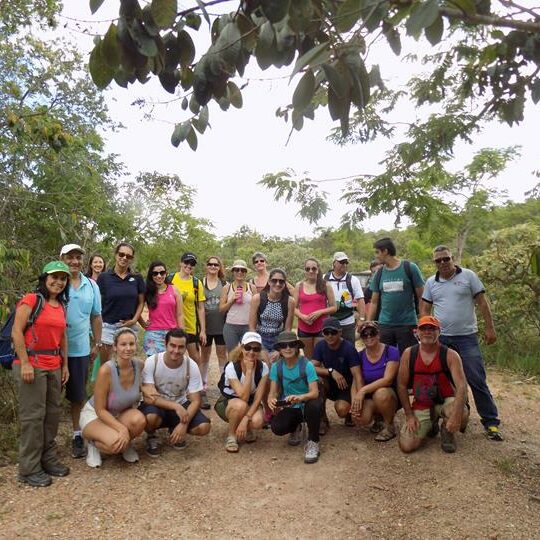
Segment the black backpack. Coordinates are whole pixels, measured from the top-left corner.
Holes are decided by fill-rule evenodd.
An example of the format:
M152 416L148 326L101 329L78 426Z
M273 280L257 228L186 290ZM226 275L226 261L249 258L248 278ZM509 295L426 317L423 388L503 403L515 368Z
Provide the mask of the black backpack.
M257 313L257 320L260 324L260 316L264 311L267 305L269 300L267 291L263 290L260 294L260 301ZM281 295L280 303L282 311L283 317L283 324L284 326L287 319L288 313L288 303L289 295L285 294Z
M16 356L13 347L11 336L13 326L15 317L15 309L13 309L0 331L0 363L4 369L11 369L14 360ZM41 293L36 293L36 302L30 314L23 335L32 326L44 307L45 299Z
M225 384L225 368L222 374L218 383L218 387L221 393L227 398L232 398L231 394L225 393L225 388L233 389L229 385ZM254 376L255 387L258 387L260 381L262 377L263 366L262 361L258 360ZM242 375L242 370L240 361L236 362L232 362L238 379L240 382ZM228 364L224 367L226 368Z
M309 386L306 373L306 359L303 355L298 359L299 373L299 377L290 381L291 384L298 381L304 379L306 383ZM280 388L280 399L284 399L283 378L283 366L284 360L279 358L276 365L278 384Z
M409 375L407 387L411 390L413 387L415 373L422 373L421 371L415 372L416 361L417 361L419 350L419 345L417 344L410 348L409 366ZM448 347L441 344L439 351L439 356L442 368L441 372L431 373L433 374L444 373L451 385L455 388L455 386L452 375L448 366L447 358L448 354Z

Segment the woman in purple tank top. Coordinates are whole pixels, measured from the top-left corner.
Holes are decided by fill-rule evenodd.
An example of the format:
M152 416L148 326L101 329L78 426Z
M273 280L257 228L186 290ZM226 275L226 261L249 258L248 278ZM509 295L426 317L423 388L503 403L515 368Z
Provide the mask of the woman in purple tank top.
M296 305L295 314L298 318L298 335L305 344L304 353L307 358L311 358L315 344L322 339L322 325L325 318L336 312L337 308L332 286L324 281L320 264L315 258L309 258L304 261L305 279L296 284L293 295Z
M138 454L131 444L132 440L141 434L146 426L146 417L136 407L140 400L142 363L134 358L137 348L136 333L128 328L121 328L114 335L113 347L115 354L115 359L110 360L101 366L98 373L93 396L88 400L81 413L80 423L83 436L88 442L88 448L86 462L91 467L101 467L101 452L108 454L121 454L125 461L133 463L139 460Z

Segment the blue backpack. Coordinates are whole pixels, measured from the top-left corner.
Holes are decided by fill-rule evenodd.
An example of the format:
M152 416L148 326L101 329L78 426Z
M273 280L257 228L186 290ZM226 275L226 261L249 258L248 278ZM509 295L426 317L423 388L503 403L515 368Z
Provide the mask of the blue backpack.
M4 369L11 369L13 362L16 357L11 338L11 335L15 317L15 309L13 309L0 331L0 363ZM32 309L25 328L24 333L32 326L44 307L45 299L41 293L36 293L36 303Z

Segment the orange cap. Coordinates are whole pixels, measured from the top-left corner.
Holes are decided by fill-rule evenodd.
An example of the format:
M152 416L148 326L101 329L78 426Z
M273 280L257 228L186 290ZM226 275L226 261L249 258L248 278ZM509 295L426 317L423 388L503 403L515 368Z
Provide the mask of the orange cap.
M422 316L418 321L418 327L429 325L440 329L440 323L437 318L436 318L432 316Z

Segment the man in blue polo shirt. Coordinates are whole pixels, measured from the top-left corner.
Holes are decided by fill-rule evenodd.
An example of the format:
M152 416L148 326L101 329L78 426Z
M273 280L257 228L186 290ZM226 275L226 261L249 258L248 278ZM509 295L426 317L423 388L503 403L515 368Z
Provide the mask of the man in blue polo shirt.
M494 344L497 338L490 307L481 281L474 272L455 264L450 249L443 245L434 248L433 259L438 271L426 281L420 309L422 315L430 315L433 307L435 317L441 322L441 343L454 348L461 356L467 381L472 391L475 404L487 437L494 441L503 441L499 428L500 423L497 407L487 384L485 370L477 333L478 329L475 307L477 305L484 319L485 325L485 341L487 345Z
M101 315L101 297L97 284L82 273L84 251L78 244L67 244L61 248L60 257L70 268L69 300L67 308L68 366L70 376L66 385L66 397L71 405L71 414L73 427L72 448L72 457L77 458L85 457L86 452L79 424L80 412L87 397L86 386L90 359L94 357L101 346L102 320ZM95 343L92 351L90 345L90 329L94 337Z

